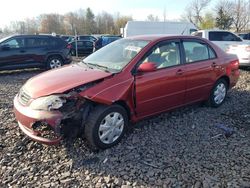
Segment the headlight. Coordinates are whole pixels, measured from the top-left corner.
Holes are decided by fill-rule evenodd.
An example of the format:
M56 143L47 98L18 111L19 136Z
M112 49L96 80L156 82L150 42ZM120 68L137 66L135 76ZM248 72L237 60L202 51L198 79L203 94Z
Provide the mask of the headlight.
M52 95L50 96L43 97L33 100L35 101L32 101L30 105L31 109L36 110L44 110L49 111L53 110L58 109L63 106L63 105L66 101L66 100L61 98L60 96L56 95Z

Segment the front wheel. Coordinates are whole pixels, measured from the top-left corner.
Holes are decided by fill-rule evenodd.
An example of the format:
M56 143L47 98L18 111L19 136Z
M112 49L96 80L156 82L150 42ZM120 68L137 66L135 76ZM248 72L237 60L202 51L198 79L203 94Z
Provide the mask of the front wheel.
M57 56L53 56L49 58L48 57L47 64L47 68L49 69L53 69L61 67L63 65L63 61L62 61L61 57Z
M226 83L225 79L219 79L215 84L213 88L208 101L208 105L212 107L219 107L225 100L227 94L228 86L227 81Z
M128 126L128 116L126 110L122 107L118 105L114 105L108 106L98 105L98 106L94 108L92 112L90 114L86 124L84 133L90 145L93 149L105 149L113 146L119 142L122 138Z

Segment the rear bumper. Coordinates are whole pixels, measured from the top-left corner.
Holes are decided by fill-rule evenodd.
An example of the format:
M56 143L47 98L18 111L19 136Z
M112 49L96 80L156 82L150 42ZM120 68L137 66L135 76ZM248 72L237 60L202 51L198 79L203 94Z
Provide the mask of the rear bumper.
M60 134L60 124L63 116L62 115L59 111L45 111L33 110L26 106L21 105L18 101L18 97L16 96L14 100L14 113L19 126L22 131L33 140L37 141L44 144L50 145L54 145L59 143L62 138ZM46 125L48 129L45 131L39 130L39 126L43 124ZM54 132L53 133L53 138L47 137L50 135L45 135L43 134L48 132L50 131Z

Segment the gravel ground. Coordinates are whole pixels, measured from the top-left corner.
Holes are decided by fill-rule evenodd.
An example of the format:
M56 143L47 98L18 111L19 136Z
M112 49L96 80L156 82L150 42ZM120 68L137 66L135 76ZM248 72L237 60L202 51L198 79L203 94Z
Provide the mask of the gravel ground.
M30 140L19 129L12 113L14 96L25 81L40 72L32 70L9 73L0 73L0 180L0 187L119 187L192 187L197 188L202 187L206 188L213 187L250 187L250 71L241 71L240 79L236 87L230 91L226 101L220 108L216 109L195 105L183 108L142 121L133 126L120 144L110 149L93 153L87 147L84 139L78 138L72 141L64 140L59 146L45 146ZM233 129L234 133L230 136L217 126L224 125Z

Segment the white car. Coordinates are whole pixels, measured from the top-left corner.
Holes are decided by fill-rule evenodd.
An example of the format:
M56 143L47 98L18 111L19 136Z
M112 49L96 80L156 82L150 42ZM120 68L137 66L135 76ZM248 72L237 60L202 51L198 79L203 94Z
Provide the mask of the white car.
M205 38L211 41L217 45L222 49L228 53L237 55L239 59L240 65L241 66L250 66L250 42L242 39L235 34L231 32L222 30L200 30L196 32L191 35L197 36L201 36L199 37Z
M249 43L237 45L238 44L229 45L228 49L225 51L228 53L237 55L239 59L240 66L250 67L250 41Z

